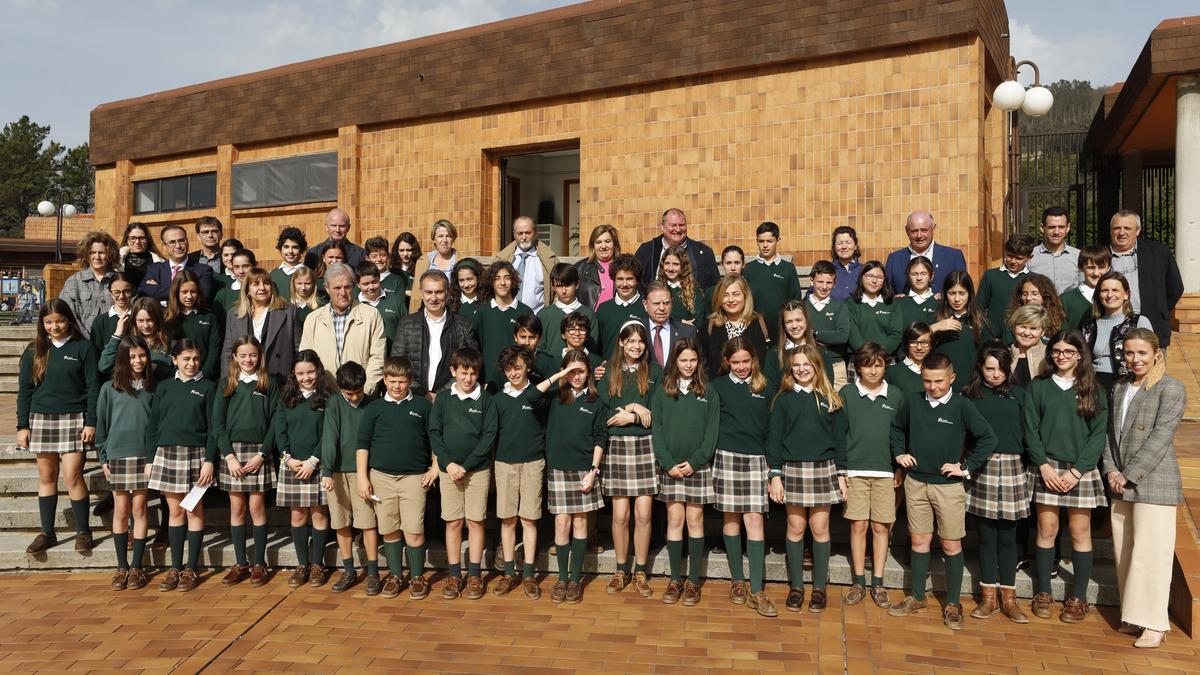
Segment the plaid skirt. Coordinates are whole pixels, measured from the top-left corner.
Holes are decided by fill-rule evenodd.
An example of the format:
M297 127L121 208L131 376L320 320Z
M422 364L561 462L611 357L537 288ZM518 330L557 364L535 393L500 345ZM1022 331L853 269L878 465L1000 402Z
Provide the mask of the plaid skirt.
M715 452L712 468L716 510L723 512L738 513L766 512L769 508L767 490L767 477L769 469L765 456L738 453L718 448Z
M1088 509L1100 507L1107 504L1102 477L1098 468L1085 472L1073 491L1066 493L1056 493L1047 489L1038 470L1031 466L1027 472L1033 503L1051 506ZM1066 471L1072 465L1048 458L1048 462L1055 471Z
M689 504L710 504L716 502L716 496L713 484L713 475L711 466L705 466L694 470L693 475L680 479L672 477L665 471L660 471L659 478L660 490L656 496L657 500L667 502L683 502Z
M174 446L159 446L152 464L151 474L148 484L149 489L167 493L188 493L198 480L204 459L205 448L201 446Z
M303 507L322 506L327 504L326 492L321 489L321 478L319 469L306 481L301 481L292 470L281 464L276 485L276 506Z
M633 497L653 495L658 492L658 468L653 452L651 435L643 436L609 436L608 450L604 455L603 474L603 496Z
M108 482L112 491L129 491L144 490L148 488L149 480L145 474L146 460L139 456L115 458L108 460L109 474Z
M230 473L227 462L222 457L218 462L220 466L218 485L223 491L240 493L263 492L274 486L274 478L269 461L265 461L255 473L240 477L235 477ZM233 449L240 463L244 465L258 454L262 445L255 443L231 442Z
M782 479L785 492L785 504L804 507L815 507L832 505L843 501L839 490L837 469L833 459L814 462L783 462Z
M591 512L604 507L599 484L594 485L592 489L586 493L580 491L579 484L586 476L590 470L569 470L547 469L547 497L549 511L553 514L570 514Z
M85 451L85 447L80 437L84 424L84 412L76 413L29 413L30 432L28 450L34 453L44 453L65 454Z
M967 512L980 517L996 520L1017 521L1031 514L1030 502L1031 494L1026 472L1020 454L997 454L992 455L979 473L965 483Z

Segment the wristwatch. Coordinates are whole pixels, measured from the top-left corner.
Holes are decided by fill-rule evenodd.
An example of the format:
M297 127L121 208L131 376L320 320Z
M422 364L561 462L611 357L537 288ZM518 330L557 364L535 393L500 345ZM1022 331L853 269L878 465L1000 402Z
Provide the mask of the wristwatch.
M592 472L598 479L601 475L601 470L599 466L594 465L591 470L591 474Z

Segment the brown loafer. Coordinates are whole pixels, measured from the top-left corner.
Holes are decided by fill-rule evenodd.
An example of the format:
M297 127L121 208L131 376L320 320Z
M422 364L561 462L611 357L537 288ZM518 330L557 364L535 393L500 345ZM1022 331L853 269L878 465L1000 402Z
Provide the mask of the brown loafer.
M54 534L39 533L27 548L26 553L30 555L35 555L43 553L51 547L58 543L57 536Z
M94 542L92 533L90 531L86 532L80 532L75 535L74 540L74 550L81 554L88 553L94 548Z
M442 598L450 600L457 599L462 592L463 578L455 576L449 576L443 584L442 593Z
M803 607L804 597L805 593L803 588L790 588L785 603L786 610L794 612L799 612Z
M465 597L469 600L477 600L483 597L485 593L484 584L480 576L471 576L467 578Z
M697 605L701 598L701 591L699 586L690 580L685 580L681 600L683 605L689 607Z
M890 598L886 589L882 586L874 586L871 590L871 596L874 603L880 608L887 609L891 607Z
M1051 618L1052 614L1052 610L1054 602L1052 596L1048 593L1037 593L1031 602L1031 612L1036 616L1040 618L1047 619Z
M611 577L606 587L607 594L613 594L620 593L629 583L629 579L625 572L618 570Z
M173 568L169 568L164 574L158 585L159 590L165 592L173 591L178 588L180 577L180 570Z
M268 580L268 575L266 565L254 565L250 570L250 585L253 587L260 587L265 585Z
M845 601L848 606L853 606L858 604L864 600L867 594L866 589L863 585L857 584L853 584L847 593Z
M179 573L179 583L178 590L182 592L187 592L195 589L199 584L199 579L197 571L189 568L186 568Z
M414 600L421 600L427 597L430 593L430 585L424 574L411 577L410 583L410 598Z
M566 596L567 586L567 582L559 580L561 581L556 582L552 590L551 597L551 601L557 604L564 602Z
M1084 602L1071 595L1065 602L1060 614L1060 620L1066 623L1080 623L1085 619L1090 610L1090 604Z
M733 581L731 584L729 599L732 604L741 605L747 603L748 597L748 582L744 581Z
M635 572L633 575L633 580L632 584L636 592L643 597L649 597L653 595L653 590L648 580L648 575L644 572Z
M958 631L963 629L963 615L961 605L955 604L946 604L943 609L943 622L946 627L951 630Z
M570 582L567 586L564 597L564 604L577 604L581 602L583 594L582 587L579 582Z
M289 587L294 589L302 586L308 581L308 567L304 565L299 565L294 568L293 572L289 579Z
M668 584L662 596L662 601L667 604L674 604L679 602L683 589L683 585L681 581L673 579L668 582Z
M810 613L821 613L826 609L827 601L827 594L825 589L821 588L814 588L811 594L808 609Z
M359 578L357 572L348 572L343 569L339 577L331 587L331 592L336 593L340 593L345 591L352 587L358 582Z
M777 609L765 592L761 592L756 594L749 594L747 597L747 604L762 616L767 617L776 617L778 614Z
M541 592L540 587L534 577L527 577L522 582L523 593L526 599L533 600L538 600L541 596Z
M911 596L907 596L902 600L891 607L888 612L889 616L901 617L905 617L922 611L926 609L928 605L927 600L918 600Z
M128 585L129 569L118 569L114 574L111 580L111 589L117 591L126 589Z
M402 577L398 575L392 574L387 577L383 584L381 594L383 598L388 599L397 597L401 592L403 584Z
M517 585L518 581L517 577L505 575L495 581L492 590L493 595L500 597L508 593L511 589Z
M127 590L137 590L145 587L148 582L145 572L140 568L131 568L127 577Z
M221 585L225 586L229 586L237 584L249 577L249 568L245 565L235 564L228 569L226 574L221 581Z
M319 587L325 584L329 577L329 572L327 568L319 564L312 564L309 568L309 586L314 588Z

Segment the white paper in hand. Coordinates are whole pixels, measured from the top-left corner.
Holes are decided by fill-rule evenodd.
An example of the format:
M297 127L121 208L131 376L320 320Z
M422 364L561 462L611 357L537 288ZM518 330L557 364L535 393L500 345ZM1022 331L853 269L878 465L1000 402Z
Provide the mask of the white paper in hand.
M201 487L195 484L189 492L181 502L180 505L184 510L190 513L200 502L209 486Z

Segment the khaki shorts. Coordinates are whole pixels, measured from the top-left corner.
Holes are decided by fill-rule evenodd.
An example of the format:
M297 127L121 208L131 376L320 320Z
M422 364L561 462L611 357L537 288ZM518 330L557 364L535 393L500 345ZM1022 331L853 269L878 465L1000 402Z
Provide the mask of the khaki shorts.
M457 485L448 473L440 472L439 483L441 495L441 514L444 521L451 521L465 518L472 521L481 522L486 517L491 476L491 468L483 468L467 473Z
M876 523L887 524L895 523L896 517L896 507L895 490L892 477L879 477L853 476L848 478L847 495L844 514L846 519L853 521L869 520Z
M909 476L904 482L908 524L910 534L930 534L934 532L934 521L936 517L938 537L944 540L962 540L965 536L966 494L962 483L944 484L930 484L924 483Z
M526 520L539 520L542 515L543 489L545 480L545 459L540 459L528 462L513 464L496 461L493 468L496 487L496 516L502 520L519 516Z
M423 534L427 488L421 485L422 474L410 474L394 475L371 469L370 478L376 496L380 501L374 505L380 535L387 535L400 530L407 534Z
M343 529L352 525L360 529L376 529L377 521L373 503L365 501L358 495L357 484L357 474L353 472L334 472L332 475L333 491L327 494L330 527L335 530Z
M841 387L848 383L847 367L845 361L835 356L829 357L836 359L832 365L832 369L834 382L833 383L835 390L840 390Z

